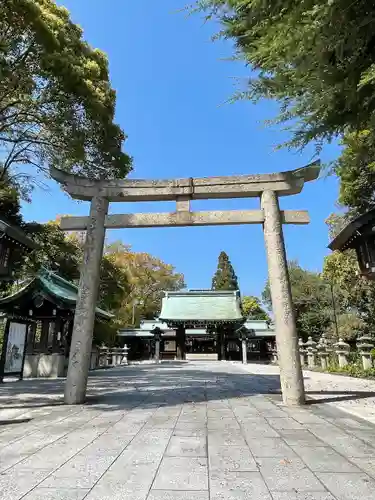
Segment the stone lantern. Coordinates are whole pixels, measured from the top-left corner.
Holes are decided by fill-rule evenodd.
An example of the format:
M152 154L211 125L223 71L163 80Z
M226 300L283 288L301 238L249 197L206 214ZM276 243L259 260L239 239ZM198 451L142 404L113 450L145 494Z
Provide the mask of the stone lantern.
M372 360L372 356L371 351L374 346L374 339L370 336L364 335L358 338L357 343L357 348L361 357L364 370L371 369L373 365Z
M350 346L349 344L345 342L340 338L338 342L334 344L336 355L337 353L339 366L341 368L345 367L348 363L348 358L350 350Z
M316 364L316 355L317 351L316 347L317 343L313 340L311 336L310 337L309 335L308 340L305 344L307 355L308 364L308 368L314 368Z
M13 265L20 258L22 254L30 252L38 246L19 229L9 224L3 219L0 218L0 280L9 280L12 276Z
M355 249L361 274L368 279L375 280L375 208L349 222L340 233L329 243L329 248L332 250L344 251L348 249Z

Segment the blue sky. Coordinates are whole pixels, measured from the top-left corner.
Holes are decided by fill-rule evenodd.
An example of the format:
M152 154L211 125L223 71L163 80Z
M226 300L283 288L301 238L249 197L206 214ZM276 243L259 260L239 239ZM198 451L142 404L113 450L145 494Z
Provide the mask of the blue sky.
M147 0L65 0L60 2L70 10L74 21L83 27L86 41L108 53L112 83L117 92L117 120L129 136L125 149L134 157L135 170L130 177L148 178L188 177L272 172L300 167L311 161L311 150L296 155L287 151L274 151L274 146L285 139L285 135L276 129L265 128L261 121L275 116L276 106L267 101L256 105L248 103L224 104L236 90L236 77L245 79L250 71L241 63L227 60L234 53L230 42L212 42L210 37L218 29L213 23L205 24L200 16L187 17L179 11L189 0L165 0L158 2ZM220 251L227 251L239 278L242 293L260 295L268 274L261 226L217 227L114 230L107 233L108 241L121 240L135 250L149 252L174 265L178 271L184 273L187 285L192 288L209 288ZM324 220L334 209L337 196L337 181L333 178L326 178L306 186L301 195L281 199L282 208L309 209L312 222L307 226L286 226L285 233L288 259L298 259L301 265L313 270L320 270L328 241L328 235ZM32 204L23 204L23 212L26 219L44 222L62 214L83 215L88 214L88 203L73 202L51 181L48 192L36 190ZM217 200L193 202L193 209L219 209L258 208L259 202L255 199ZM173 205L168 203L128 204L111 204L111 213L173 210ZM320 157L324 162L338 155L338 146L329 146Z

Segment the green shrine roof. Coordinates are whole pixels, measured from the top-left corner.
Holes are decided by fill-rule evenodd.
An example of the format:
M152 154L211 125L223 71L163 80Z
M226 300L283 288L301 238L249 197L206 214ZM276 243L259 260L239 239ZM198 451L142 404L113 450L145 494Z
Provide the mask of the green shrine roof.
M162 307L159 319L169 324L193 324L212 325L230 323L243 323L245 319L241 311L240 296L238 291L222 291L200 290L189 290L185 291L167 291L162 301Z
M23 287L14 293L6 297L0 298L0 310L2 306L14 304L32 291L36 292L37 291L44 295L50 296L51 298L63 303L69 307L74 307L78 298L78 287L71 282L66 280L54 273L44 268L41 268L37 275ZM97 316L106 319L111 319L113 315L97 306L96 311Z

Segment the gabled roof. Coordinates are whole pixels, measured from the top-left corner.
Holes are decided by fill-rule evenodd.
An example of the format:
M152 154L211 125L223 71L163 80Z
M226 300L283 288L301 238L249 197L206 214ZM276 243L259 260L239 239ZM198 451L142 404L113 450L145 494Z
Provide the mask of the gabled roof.
M196 324L213 325L229 323L242 323L244 320L241 310L239 291L222 291L200 290L188 290L186 291L167 291L162 301L162 307L159 319L169 324Z
M370 223L375 224L375 209L372 209L349 222L336 237L332 240L328 246L332 251L336 250L343 251L354 246L355 246L355 239L360 236L364 229L365 231Z
M28 238L22 230L14 226L9 224L4 218L0 218L0 233L6 238L21 246L26 249L31 250L38 248L38 246L32 239Z
M75 308L76 302L78 298L78 288L77 286L45 268L41 268L36 276L18 291L6 297L0 298L0 310L4 305L9 305L17 301L29 293L36 290L42 294L49 296L53 299L62 302L69 307ZM114 316L100 308L96 308L96 314L100 317L106 319L110 319Z

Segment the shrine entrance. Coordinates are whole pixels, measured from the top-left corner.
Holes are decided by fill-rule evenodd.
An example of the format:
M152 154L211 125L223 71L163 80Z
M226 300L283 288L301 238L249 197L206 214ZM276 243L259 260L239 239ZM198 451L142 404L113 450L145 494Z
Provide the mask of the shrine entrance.
M148 227L166 227L208 225L263 224L271 294L276 330L276 338L283 402L290 406L305 404L303 380L298 347L298 341L289 280L282 224L309 224L309 217L307 211L279 210L279 197L301 193L305 182L316 180L320 172L320 162L315 162L303 168L279 173L200 178L157 180L94 180L72 175L56 169L51 169L51 176L63 186L73 199L91 201L89 217L64 217L61 221L62 230L87 231L72 338L67 379L65 389L65 403L78 404L85 402L96 304L99 282L100 263L102 258L106 229ZM191 211L189 201L200 199L251 198L260 198L261 206L259 210ZM109 202L141 202L145 201L176 201L176 211L169 213L134 213L118 215L108 215Z

